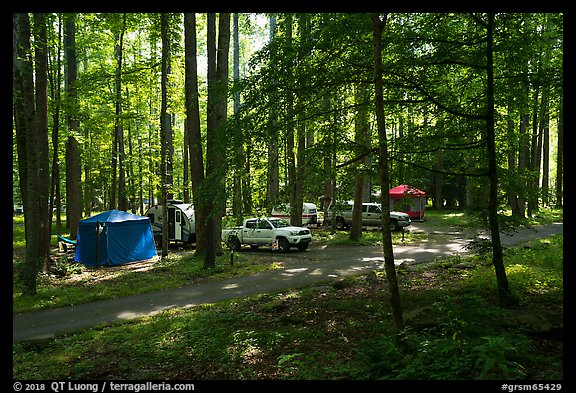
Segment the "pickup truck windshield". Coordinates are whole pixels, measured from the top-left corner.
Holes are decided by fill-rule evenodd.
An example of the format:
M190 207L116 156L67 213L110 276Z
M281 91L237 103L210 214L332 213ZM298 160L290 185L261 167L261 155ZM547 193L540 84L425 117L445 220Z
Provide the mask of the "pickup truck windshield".
M282 219L278 219L276 220L270 220L270 222L275 228L279 228L288 227L291 225L288 222Z

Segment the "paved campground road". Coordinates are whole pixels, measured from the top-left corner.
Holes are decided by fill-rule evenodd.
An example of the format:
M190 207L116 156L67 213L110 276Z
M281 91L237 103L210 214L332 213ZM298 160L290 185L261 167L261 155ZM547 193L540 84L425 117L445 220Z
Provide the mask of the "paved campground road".
M13 317L13 342L58 335L116 321L152 315L167 309L178 307L188 307L235 298L299 287L318 282L325 282L342 276L363 274L373 270L383 269L382 247L370 246L329 246L312 244L306 252L292 250L288 253L275 255L283 264L283 268L209 283L193 284L185 287L61 308L15 315ZM460 232L438 232L441 241L429 241L419 245L394 246L395 263L417 264L432 261L436 258L467 253L465 246L470 238ZM563 223L556 223L529 229L520 230L512 236L501 235L502 245L509 247L535 239L563 233ZM248 254L272 253L271 250L261 249L256 251L246 250L241 252ZM418 223L414 223L414 230L419 230Z

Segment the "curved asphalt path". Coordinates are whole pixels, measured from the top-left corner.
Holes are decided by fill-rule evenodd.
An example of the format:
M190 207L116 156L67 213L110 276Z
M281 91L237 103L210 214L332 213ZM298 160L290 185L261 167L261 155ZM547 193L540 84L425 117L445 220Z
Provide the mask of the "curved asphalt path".
M284 264L284 268L209 283L195 284L180 288L154 292L144 294L16 315L13 316L13 342L49 338L61 334L80 330L111 322L152 315L167 309L178 307L188 307L235 298L305 286L312 283L327 282L341 276L364 274L372 270L380 270L385 267L381 247L369 246L321 246L315 247L311 245L308 251L304 253L295 250L278 256ZM460 232L437 232L445 241L428 242L420 245L394 246L394 258L397 265L403 262L414 264L429 262L437 258L468 253L464 247L469 239ZM555 224L520 230L512 236L500 235L503 246L509 247L522 244L530 240L563 233L563 223ZM264 253L272 251L263 249L254 253ZM414 223L412 230L418 230L418 223ZM246 249L245 254L254 252Z

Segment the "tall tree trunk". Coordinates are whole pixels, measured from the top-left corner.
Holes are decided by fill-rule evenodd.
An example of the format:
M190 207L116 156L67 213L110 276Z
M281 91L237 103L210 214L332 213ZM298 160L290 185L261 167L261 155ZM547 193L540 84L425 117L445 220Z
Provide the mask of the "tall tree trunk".
M303 195L304 183L305 165L305 159L306 129L304 117L305 117L305 110L303 110L298 114L297 129L297 151L296 156L297 160L296 167L295 179L292 198L293 202L291 206L291 224L295 226L301 226L302 224L303 202L304 204Z
M125 210L129 210L135 215L137 211L136 200L136 188L135 186L136 176L134 168L135 159L125 161L125 168L127 183L124 189L127 205ZM132 122L128 122L127 129L128 157L135 157L133 143ZM129 88L125 87L126 104L129 108L131 106Z
M307 132L305 119L306 115L306 108L302 103L301 97L297 97L301 109L298 114L297 129L297 157L294 187L290 187L293 194L291 198L293 202L291 205L291 224L297 226L302 226L302 218L304 198L304 190L307 161L306 147L310 132ZM310 54L307 43L309 39L309 18L308 14L303 13L298 15L298 30L300 34L298 57L301 59L307 58ZM297 76L299 85L303 85L305 82L302 75Z
M521 115L520 122L520 135L518 157L518 168L519 174L518 174L520 185L518 191L518 196L517 200L518 212L519 217L524 218L526 217L526 200L528 195L526 191L527 185L527 177L526 175L528 167L529 153L529 147L528 132L527 132L529 121L529 113L525 113Z
M298 117L296 136L294 133L294 122L290 121L287 125L286 134L287 175L288 189L288 193L290 205L290 222L294 225L301 225L302 221L301 215L302 213L302 201L299 195L302 159L302 149L303 125ZM292 15L288 14L285 19L286 45L289 50L293 50L293 22ZM287 110L288 116L293 116L293 111L295 98L291 90L293 89L288 89L287 93ZM295 83L295 76L291 67L288 71L290 83ZM296 146L295 143L295 136L296 138Z
M169 239L168 235L169 219L167 206L167 202L169 190L168 177L168 157L169 153L168 140L168 134L170 126L170 119L167 110L167 84L168 74L169 52L168 21L168 15L164 13L160 14L161 24L162 50L162 57L161 62L162 66L161 73L161 103L160 124L161 146L161 193L162 217L162 258L167 257L169 253Z
M493 62L493 44L494 14L488 13L487 36L487 48L486 52L487 62L487 115L486 117L487 129L488 174L490 182L489 207L489 221L492 244L492 262L495 269L500 300L501 304L507 306L516 304L517 302L510 290L504 266L502 248L500 237L498 219L498 182L495 134L494 85Z
M243 209L246 214L250 214L253 209L252 195L251 178L251 144L247 144L245 152L244 167L243 185L242 184L243 196Z
M60 51L61 45L61 27L62 23L61 16L59 16L58 29L56 61L56 74L53 78L51 73L49 73L51 92L51 97L54 104L54 108L52 112L52 132L51 139L53 154L52 161L51 184L49 211L50 218L48 227L51 231L52 221L52 212L54 207L56 212L56 229L57 233L61 233L61 216L60 193L59 155L59 137L61 97L61 55Z
M509 101L508 106L507 124L508 148L507 152L508 170L508 188L506 191L508 202L513 216L519 216L518 205L517 206L518 198L517 170L516 159L517 149L516 137L514 131L514 122L511 104Z
M49 167L48 128L48 99L47 90L48 84L47 80L48 76L47 37L46 24L46 14L42 13L34 13L35 61L35 74L36 78L35 92L37 124L37 151L36 151L38 163L38 191L37 198L39 198L39 229L38 252L40 267L46 272L49 268L49 248L50 242L49 211L49 188L50 171Z
M563 207L563 99L561 94L560 99L559 108L558 129L557 152L556 169L557 167L556 176L556 185L555 206L559 208Z
M190 147L189 135L186 124L187 120L186 118L184 122L183 143L183 170L182 174L183 178L183 199L184 203L191 203L190 191L190 187L189 170L190 172L189 164L190 160L189 155L189 145Z
M332 150L336 149L335 141L336 139L335 135L336 133L334 129L332 132L324 137L329 141L328 145L329 149L325 152L323 162L323 173L324 177L323 184L323 194L321 202L321 207L324 220L326 219L328 215L330 202L333 200L332 188L333 178L333 154ZM326 113L330 113L332 99L329 97L326 98ZM328 123L332 119L329 114ZM335 230L334 224L332 222L332 229ZM325 221L321 223L325 226Z
M126 187L125 164L124 134L122 116L122 76L123 54L123 42L126 20L126 14L121 15L123 17L121 30L118 35L115 54L116 60L115 89L115 109L116 113L115 124L115 140L117 144L118 176L118 204L117 208L124 211L128 211L128 203ZM113 156L113 160L117 159Z
M549 206L549 173L550 169L549 156L549 109L549 90L545 89L543 96L543 101L544 111L542 121L543 121L542 134L542 202L544 206Z
M138 149L137 147L138 154L138 208L139 214L143 216L145 215L144 200L144 170L143 165L144 159L143 155L144 147L142 138L138 129Z
M225 150L226 138L224 126L227 118L227 97L228 63L230 32L230 13L219 13L218 40L216 40L216 14L208 13L208 32L207 36L208 42L208 94L207 117L206 177L210 184L208 191L210 197L208 203L209 209L207 218L205 268L214 268L216 254L221 253L221 219L225 208L224 161L221 153Z
M24 286L23 292L28 295L36 295L37 287L36 279L39 265L39 260L40 222L40 205L38 195L39 190L37 145L38 129L34 99L34 90L32 52L30 41L30 22L28 13L14 13L13 18L13 86L14 114L18 143L19 157L21 173L21 179L25 179L22 190L25 222L26 254L25 265L22 274Z
M352 221L349 235L349 239L353 241L357 241L361 238L362 234L362 224L363 202L362 203L363 195L363 182L364 174L362 169L357 169L355 176L354 198L354 202L352 214Z
M529 170L531 174L531 178L528 190L528 198L527 215L531 218L533 211L538 209L539 170L540 164L539 158L538 143L538 104L539 88L537 85L534 90L533 99L532 122L531 147L529 165Z
M209 197L204 202L207 210L205 239L206 243L204 262L205 269L214 268L216 258L214 216L214 204L213 197L215 193L214 188L209 186L213 184L210 175L212 172L215 164L213 161L215 138L214 132L215 126L215 115L214 111L215 101L215 94L214 94L216 74L216 47L217 43L216 36L216 13L207 13L207 79L208 87L207 110L206 152L206 178L209 184L204 189L205 194Z
M397 163L398 171L398 184L403 184L410 183L405 180L409 178L405 173L406 166L404 162ZM404 117L401 112L398 119L398 136L400 140L403 140L405 136L404 129ZM409 154L406 154L406 160L410 163L410 158Z
M378 14L372 14L374 54L374 82L376 115L378 132L379 158L380 177L381 185L382 229L383 250L385 267L387 281L391 308L395 330L398 332L404 328L404 321L402 313L399 290L395 267L390 225L390 197L388 191L390 188L388 164L388 152L385 120L382 71L382 35L386 26L387 18L387 14L384 14L383 18Z
M235 130L232 138L235 148L235 160L233 179L233 214L236 219L236 224L241 225L244 217L243 206L243 180L245 165L244 138L238 116L240 115L240 91L234 91L233 102L234 118L236 123ZM233 74L234 82L237 83L240 79L240 54L239 31L239 14L234 12L233 19Z
M276 102L276 91L271 91L271 97L270 101L272 102L268 122L268 133L269 137L268 144L267 182L267 189L266 200L267 208L271 209L277 202L277 198L279 191L279 174L278 141L277 113ZM276 35L276 23L275 14L270 14L270 41L274 40ZM287 25L287 35L291 35L291 16L288 15L286 23ZM287 111L290 112L291 99L289 98L287 103L288 107ZM286 38L289 42L291 38Z
M184 13L185 42L185 65L186 69L185 76L186 121L185 125L187 134L189 135L190 169L192 188L192 193L195 212L196 254L205 254L205 225L206 209L203 202L200 197L200 188L204 179L204 164L201 131L199 101L197 65L197 52L196 21L194 13Z
M81 218L82 207L81 203L82 199L81 184L81 165L79 144L76 136L79 131L79 116L78 111L79 105L77 97L77 67L76 44L75 37L76 35L75 14L65 14L64 19L64 42L65 64L65 89L67 97L66 118L68 129L68 133L66 149L66 188L67 220L70 231L70 236L72 240L77 238L78 224Z
M360 239L362 234L362 204L365 200L364 190L365 186L365 180L368 176L366 171L369 158L367 156L363 159L355 164L356 169L355 180L354 207L352 217L352 223L349 236L350 240L356 241ZM370 140L368 118L368 113L364 104L368 100L368 95L365 86L361 85L355 85L355 100L359 107L355 122L355 133L356 155L363 154L366 150L370 148Z
M227 110L228 106L228 80L229 66L230 30L230 13L220 13L219 18L218 33L217 62L216 66L217 96L215 111L215 126L217 145L216 144L215 156L219 158L215 168L217 191L215 200L217 204L215 210L215 248L217 253L222 253L222 241L221 237L222 219L226 212L225 163L221 152L226 150L226 146L229 136L227 133L226 124L228 116Z

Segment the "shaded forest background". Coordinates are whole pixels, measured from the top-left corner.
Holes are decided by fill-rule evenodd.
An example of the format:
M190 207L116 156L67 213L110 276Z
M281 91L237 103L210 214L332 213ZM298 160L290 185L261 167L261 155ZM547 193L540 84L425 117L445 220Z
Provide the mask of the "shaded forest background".
M78 221L99 210L118 209L144 215L147 202L174 198L195 203L201 238L214 239L198 243L201 252L214 253L201 247L219 247L220 217L230 214L239 222L246 216L267 213L279 203L290 203L292 223L299 224L302 202L314 202L324 211L331 199L378 200L382 187L382 141L387 155L386 185L409 184L426 191L435 209L488 210L490 198L487 115L493 107L495 161L498 173L497 208L520 218L535 214L541 206L563 205L563 90L563 21L562 14L526 13L482 14L394 13L386 15L381 34L381 100L375 99L374 21L366 14L183 14L111 13L55 14L14 14L13 204L23 204L26 215L27 258L39 261L39 268L47 268L50 231L54 219L58 233L64 225L75 239ZM378 124L377 104L382 101L384 117ZM486 52L492 54L492 67L488 67ZM62 223L60 212L65 211L67 223Z

